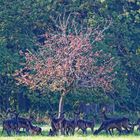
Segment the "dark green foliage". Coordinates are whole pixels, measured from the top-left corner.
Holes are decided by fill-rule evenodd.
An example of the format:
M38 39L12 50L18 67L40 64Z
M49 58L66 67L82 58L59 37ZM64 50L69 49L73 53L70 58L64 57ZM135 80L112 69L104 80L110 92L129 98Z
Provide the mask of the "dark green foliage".
M140 88L140 22L140 4L139 0L69 0L1 0L0 2L0 105L1 109L5 109L9 107L15 108L21 111L29 111L29 107L33 110L44 111L51 110L52 107L56 111L57 109L59 94L54 94L49 91L43 93L40 91L30 91L29 89L22 86L17 86L15 81L12 75L16 69L18 69L21 67L20 62L24 61L19 55L19 51L29 49L37 50L37 46L36 44L37 40L43 43L43 39L39 38L39 36L47 31L48 27L53 25L50 19L50 15L54 15L65 11L68 13L73 12L79 12L79 22L83 22L87 23L91 26L102 25L106 19L112 19L112 24L109 30L107 30L105 34L105 38L102 44L98 44L99 47L104 46L102 49L112 54L118 62L118 66L116 68L117 73L116 75L116 79L114 82L114 92L105 94L100 89L96 91L92 89L79 89L70 94L66 97L65 108L66 111L72 111L78 103L83 102L87 103L94 102L114 102L118 110L125 111L140 111L140 102L139 98Z

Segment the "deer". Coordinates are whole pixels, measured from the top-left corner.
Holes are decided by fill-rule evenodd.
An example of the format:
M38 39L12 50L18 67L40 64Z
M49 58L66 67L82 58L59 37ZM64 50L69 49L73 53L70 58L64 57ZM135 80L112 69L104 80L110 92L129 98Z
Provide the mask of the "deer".
M63 129L64 133L64 134L69 135L74 135L75 129L75 120L71 120L65 119L62 121L62 127L64 130Z
M78 130L77 131L81 129L83 133L83 134L87 134L87 128L90 128L92 133L94 133L95 120L94 122L94 120L92 121L85 120L81 119L77 119L77 118L76 116L75 125L77 126L74 126L78 128ZM76 111L75 113L78 117L80 113L80 112L77 113Z
M106 115L106 107L103 107L101 112L103 115L103 119L105 120L109 120L114 119L116 118L111 118ZM115 129L114 128L110 129L111 133L113 133L113 129Z
M59 131L60 130L61 130L61 134L65 133L64 132L63 130L64 130L62 127L62 123L64 119L64 114L63 116L64 112L60 117L61 118L55 118L53 113L53 115L51 114L49 114L51 122L51 128L53 129L51 129L54 133L55 131L56 136Z
M113 132L111 132L111 129L115 129L114 128L118 130L119 134L122 134L122 128L126 128L125 130L128 132L129 132L128 128L127 130L128 126L129 119L124 117L123 118L119 118L107 120L103 121L99 129L94 132L95 136L96 135L102 131L103 130L105 130L108 135L108 131L111 136Z
M35 135L41 135L39 134L43 135L42 132L42 131L41 127L36 126L32 125L31 121L30 123L29 126L30 124L29 132L30 134Z
M121 127L121 123L119 121L113 120L105 120L105 122L104 120L98 130L97 129L94 133L95 135L99 134L102 130L105 130L108 135L108 132L111 136L112 134L111 129L112 129L116 128L118 131L120 135L122 131Z
M17 119L18 123L18 128L19 132L22 127L23 131L25 129L26 130L26 134L28 134L29 133L30 125L32 121L32 118L28 118L18 117L18 121Z
M20 132L21 127L23 129L24 132L24 129L26 130L26 134L28 134L29 132L30 125L33 119L33 117L31 116L29 118L19 117L19 115L17 116L18 132ZM13 112L13 111L12 112L15 115L17 114L16 111ZM19 113L18 113L19 114Z
M16 120L16 122L18 126L17 130L18 128L18 132L20 132L20 130L22 127L24 131L25 128L27 133L28 133L29 127L31 125L29 125L33 119L32 117L28 118L19 117L19 114L20 113L16 113L16 111L13 112L12 110L12 115L15 116L17 116ZM17 115L17 114L18 114L18 115Z
M18 132L18 121L17 121L19 113L18 115L16 112L15 117L11 118L12 119L7 119L3 121L3 125L2 134L3 134L5 130L9 137L11 134L11 132L15 132L13 133L18 134L19 130Z
M106 109L104 106L102 110L103 117L105 121L114 120L122 120L121 127L124 128L128 133L130 128L131 130L131 125L128 123L130 122L129 118L125 117L117 118L111 118L106 115ZM113 129L114 129L116 128L113 128L109 130L112 131L113 134ZM128 128L129 128L129 129L128 130Z
M91 129L92 135L94 133L95 121L94 120L92 121L86 121L88 120L85 121L86 129L89 128Z
M94 121L91 121L79 119L80 120L77 120L76 128L77 126L78 130L77 131L81 129L83 133L83 134L87 134L87 128L90 128L92 133L94 133L94 129L95 123Z

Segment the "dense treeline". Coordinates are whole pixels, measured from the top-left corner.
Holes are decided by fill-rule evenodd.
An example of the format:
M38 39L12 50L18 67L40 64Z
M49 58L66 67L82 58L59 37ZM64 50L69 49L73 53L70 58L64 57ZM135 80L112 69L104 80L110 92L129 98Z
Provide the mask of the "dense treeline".
M57 13L61 13L67 10L67 12L78 12L79 23L81 21L87 22L89 26L95 26L99 24L102 25L106 19L112 19L112 26L106 32L104 42L97 44L99 48L102 48L106 52L111 53L115 58L118 63L116 70L117 71L116 78L113 84L114 86L114 91L110 93L105 93L100 89L96 90L92 89L78 89L71 92L75 93L67 95L64 110L69 111L76 107L80 102L89 103L93 102L98 103L115 103L116 111L120 110L128 112L134 111L136 113L140 111L140 102L139 98L140 94L140 33L140 4L139 0L46 0L21 0L1 0L0 3L0 107L1 111L5 110L10 107L22 112L28 112L29 110L44 111L51 110L53 107L53 111L57 110L59 94L55 94L50 91L32 91L22 85L17 86L13 74L15 70L21 68L21 64L24 60L19 54L19 50L25 51L28 49L38 50L37 41L43 43L44 39L39 36L47 31L48 27L53 25L50 15L54 15Z

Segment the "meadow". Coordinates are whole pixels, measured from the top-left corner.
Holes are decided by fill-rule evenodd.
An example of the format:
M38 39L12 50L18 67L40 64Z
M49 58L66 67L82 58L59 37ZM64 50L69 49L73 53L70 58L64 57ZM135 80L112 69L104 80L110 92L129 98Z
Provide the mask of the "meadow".
M96 140L140 140L140 133L135 130L135 132L133 134L129 135L123 135L119 136L116 132L116 134L112 136L104 134L106 133L104 132L103 131L100 135L96 136L92 135L90 131L91 130L88 130L88 134L87 135L83 135L81 131L75 132L77 133L73 136L52 136L54 137L47 136L49 128L48 126L41 126L43 130L43 137L42 135L36 136L28 136L23 133L17 136L12 136L8 137L5 133L2 135L1 136L2 127L0 127L0 140L93 140L91 139ZM96 127L95 129L97 129Z

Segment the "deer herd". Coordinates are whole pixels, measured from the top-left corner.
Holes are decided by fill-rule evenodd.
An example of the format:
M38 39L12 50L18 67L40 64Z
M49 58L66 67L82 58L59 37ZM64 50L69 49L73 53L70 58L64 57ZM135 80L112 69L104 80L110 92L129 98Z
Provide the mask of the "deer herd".
M106 115L106 111L104 110L102 110L103 119L100 126L97 130L94 131L95 126L95 122L94 119L90 121L89 120L81 119L79 117L80 112L74 112L74 119L66 119L65 117L65 113L62 113L60 117L58 118L54 115L56 114L49 114L51 128L48 133L48 136L55 136L59 134L60 133L63 135L74 135L77 131L81 130L83 134L87 134L87 129L91 129L92 134L97 135L102 131L105 131L107 135L108 134L113 135L115 130L117 131L119 135L124 134L132 134L134 131L135 127L137 127L137 131L139 131L140 133L140 119L138 119L136 123L131 123L128 117L114 117L110 118ZM13 134L20 134L21 132L25 132L25 134L30 135L43 135L42 132L42 128L38 126L33 125L33 117L31 116L28 118L18 116L20 115L14 111L8 110L7 113L13 114L8 118L3 120L3 122L2 127L3 125L2 134L4 133L4 130L7 134L9 136Z

